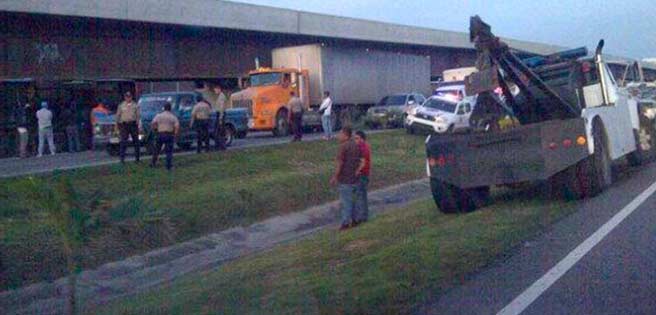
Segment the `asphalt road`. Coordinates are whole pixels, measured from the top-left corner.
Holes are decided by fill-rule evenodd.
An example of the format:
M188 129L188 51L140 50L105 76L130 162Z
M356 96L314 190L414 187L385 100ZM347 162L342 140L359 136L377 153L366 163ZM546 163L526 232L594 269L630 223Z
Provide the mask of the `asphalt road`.
M114 164L119 162L119 158L110 156L105 150L96 150L77 153L61 153L54 156L46 155L40 158L32 157L24 159L14 158L0 159L0 178L6 178L49 173L55 170L66 170L94 166ZM271 145L278 145L290 142L291 137L275 137L269 132L254 132L244 139L235 139L228 150L242 149L247 148ZM303 141L313 141L320 140L323 134L321 133L312 133L303 135ZM179 156L195 154L195 149L188 151L177 150L174 156ZM132 152L132 148L128 147L127 152L129 156L126 161L133 161ZM142 148L142 158L146 164L149 162L149 158L143 158L144 151ZM381 131L368 131L371 133L376 133Z
M555 224L546 232L497 261L483 271L466 279L463 284L454 287L445 292L435 292L434 297L416 310L417 314L611 314L656 314L656 198L653 194L656 189L656 163L639 168L625 171L611 188L596 198L581 202L579 211Z

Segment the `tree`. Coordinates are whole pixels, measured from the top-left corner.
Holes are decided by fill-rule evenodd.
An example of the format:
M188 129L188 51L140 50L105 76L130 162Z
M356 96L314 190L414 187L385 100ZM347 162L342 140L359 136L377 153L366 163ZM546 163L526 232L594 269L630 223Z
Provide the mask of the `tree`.
M33 178L29 179L30 200L36 208L46 213L46 221L55 231L61 241L63 253L66 259L69 287L66 313L72 315L78 314L77 283L77 276L80 271L80 258L83 246L86 240L86 233L85 228L88 224L94 209L100 205L97 198L90 198L88 202L84 202L72 185L70 179L56 175L51 182Z

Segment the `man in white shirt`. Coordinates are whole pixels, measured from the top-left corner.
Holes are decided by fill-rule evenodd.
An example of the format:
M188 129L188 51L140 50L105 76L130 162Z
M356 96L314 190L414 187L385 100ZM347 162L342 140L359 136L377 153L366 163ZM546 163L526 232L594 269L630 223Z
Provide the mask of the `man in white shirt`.
M324 94L324 98L320 106L319 110L322 115L322 123L324 134L324 139L328 139L332 138L332 111L332 107L333 103L330 97L330 92L325 90Z
M52 120L53 116L52 112L48 108L48 103L44 101L41 104L41 109L36 112L36 115L38 123L38 157L42 156L44 148L44 143L47 139L49 148L51 155L55 155L55 149L53 135L53 129Z

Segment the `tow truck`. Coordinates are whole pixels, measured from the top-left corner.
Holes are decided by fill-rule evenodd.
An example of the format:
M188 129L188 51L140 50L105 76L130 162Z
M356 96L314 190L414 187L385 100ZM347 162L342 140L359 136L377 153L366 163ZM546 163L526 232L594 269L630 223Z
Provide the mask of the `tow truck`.
M656 134L653 121L628 94L626 90L619 88L602 55L604 40L600 41L592 57L588 57L587 49L580 48L559 53L522 60L515 55L508 45L493 34L489 25L476 16L470 18L470 38L477 50L476 72L466 78L467 95L479 94L471 118L472 129L466 133L431 136L426 139L426 166L435 202L440 211L447 213L472 211L489 203L490 186L522 186L527 183L545 182L555 196L576 199L590 198L600 193L613 183L612 164L626 158L633 164L640 164L650 160L654 154ZM515 123L501 127L500 121L509 119ZM500 88L501 96L494 92Z

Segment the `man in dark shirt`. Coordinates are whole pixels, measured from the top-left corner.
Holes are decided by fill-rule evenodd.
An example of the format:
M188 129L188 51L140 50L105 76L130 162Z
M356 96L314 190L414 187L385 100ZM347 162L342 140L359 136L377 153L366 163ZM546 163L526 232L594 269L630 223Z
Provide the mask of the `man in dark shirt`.
M355 206L355 195L357 191L359 179L356 172L361 163L362 155L360 148L352 139L352 132L351 128L347 126L342 128L338 136L338 140L340 143L339 151L336 160L337 164L336 171L330 182L333 185L338 185L338 190L340 195L341 207L341 218L342 216L340 231L353 226L353 213Z
M371 149L369 144L366 140L366 134L360 130L355 133L355 141L360 149L362 154L362 158L359 166L356 172L358 176L358 189L356 201L356 206L354 216L354 222L356 225L368 221L368 195L367 191L371 165Z

